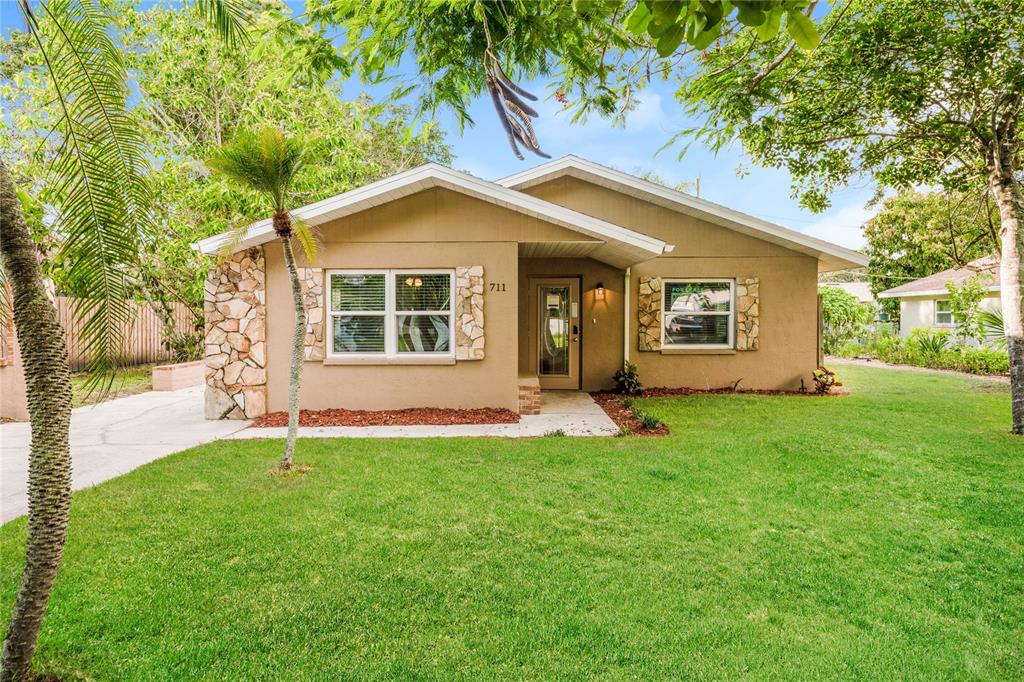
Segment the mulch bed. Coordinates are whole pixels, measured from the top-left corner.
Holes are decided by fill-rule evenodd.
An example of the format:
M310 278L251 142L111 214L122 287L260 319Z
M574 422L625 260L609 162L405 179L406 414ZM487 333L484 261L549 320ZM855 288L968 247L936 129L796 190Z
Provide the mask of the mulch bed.
M628 429L631 435L642 436L661 436L668 435L669 431L668 427L663 424L654 429L644 429L632 410L624 406L621 401L627 396L610 392L595 392L590 394L594 400L605 412L617 426Z
M489 408L465 409L412 408L392 411L374 411L335 409L315 410L300 410L299 426L375 426L398 425L453 425L515 423L519 422L519 415L506 409ZM253 423L253 427L287 427L288 419L287 412L272 412L258 418Z

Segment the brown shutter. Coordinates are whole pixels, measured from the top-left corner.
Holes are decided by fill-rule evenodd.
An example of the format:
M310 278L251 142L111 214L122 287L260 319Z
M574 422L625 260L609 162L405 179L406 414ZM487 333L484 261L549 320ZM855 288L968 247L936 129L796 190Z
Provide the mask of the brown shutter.
M741 351L753 351L759 349L759 314L760 310L759 295L759 277L741 277L737 279L736 292L736 350Z
M638 351L661 351L661 321L662 281L659 277L640 277L639 282L637 311L638 317Z
M485 337L484 332L484 269L482 265L460 266L455 269L456 279L455 322L456 360L480 360L484 358Z

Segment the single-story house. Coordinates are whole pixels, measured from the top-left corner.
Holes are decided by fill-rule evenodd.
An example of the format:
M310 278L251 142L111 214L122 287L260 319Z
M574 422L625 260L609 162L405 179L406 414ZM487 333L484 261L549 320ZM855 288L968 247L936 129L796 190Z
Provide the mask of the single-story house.
M900 312L900 336L907 337L916 328L947 329L951 331L955 329L954 314L950 304L950 293L947 287L948 283L960 285L980 275L988 293L981 303L982 310L1001 311L998 274L999 261L997 257L989 256L969 262L965 267L948 269L923 278L917 279L879 293L878 298L899 298Z
M493 183L431 163L292 211L320 234L318 261L300 269L308 315L301 403L302 408L395 409L422 406L449 408L497 407L530 414L538 409L540 390L598 390L613 386L612 375L627 361L635 362L644 385L707 388L734 384L761 389L797 389L820 363L817 274L866 265L862 254L570 155ZM286 409L293 304L281 250L269 219L251 225L230 257L212 270L206 284L207 417L244 418ZM197 243L202 253L217 255L228 233Z

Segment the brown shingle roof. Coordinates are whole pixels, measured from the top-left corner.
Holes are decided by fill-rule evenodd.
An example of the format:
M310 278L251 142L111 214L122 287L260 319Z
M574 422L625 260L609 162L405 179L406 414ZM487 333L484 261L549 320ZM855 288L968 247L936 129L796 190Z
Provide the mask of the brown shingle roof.
M987 256L971 262L961 268L951 268L920 279L915 280L879 293L878 298L890 298L934 292L946 292L946 284L950 282L960 284L980 273L986 273L997 274L999 262L996 256ZM998 280L994 279L991 285L998 286Z

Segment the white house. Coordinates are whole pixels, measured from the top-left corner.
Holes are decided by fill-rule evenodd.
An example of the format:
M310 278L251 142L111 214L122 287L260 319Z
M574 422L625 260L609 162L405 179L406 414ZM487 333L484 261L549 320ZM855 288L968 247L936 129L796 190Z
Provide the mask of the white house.
M919 327L955 330L955 322L950 303L950 294L946 283L962 284L980 274L990 275L986 296L980 305L984 310L1000 311L998 272L998 259L992 255L971 262L961 268L953 268L891 288L878 294L878 299L895 298L900 300L900 336L908 337L912 330Z

